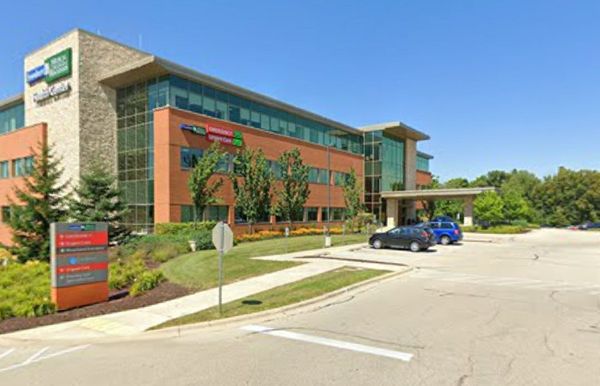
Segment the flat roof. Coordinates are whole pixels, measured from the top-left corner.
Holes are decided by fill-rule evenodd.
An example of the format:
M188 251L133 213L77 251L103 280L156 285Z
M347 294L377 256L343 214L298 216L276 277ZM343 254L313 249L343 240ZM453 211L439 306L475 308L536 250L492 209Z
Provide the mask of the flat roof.
M423 158L429 159L429 160L434 158L434 156L420 151L417 151L417 156L419 156Z
M395 191L385 191L381 193L381 198L414 199L424 199L428 198L445 199L457 199L471 197L481 194L485 192L496 191L496 187L478 187L476 188L467 188L445 189L431 189L417 190Z
M383 131L400 138L407 138L412 139L416 141L429 140L430 138L428 135L405 124L399 121L394 121L392 122L379 123L360 127L358 129L364 132Z
M2 109L3 110L23 102L24 100L24 94L22 93L2 100L0 100L0 109Z

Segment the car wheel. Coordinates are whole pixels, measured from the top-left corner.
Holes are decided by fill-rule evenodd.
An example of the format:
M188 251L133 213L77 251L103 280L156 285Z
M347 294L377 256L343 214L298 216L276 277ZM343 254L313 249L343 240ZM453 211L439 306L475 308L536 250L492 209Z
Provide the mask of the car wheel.
M415 241L414 241L410 243L410 250L413 252L419 252L421 249L421 247L419 243Z
M376 249L381 249L383 246L383 242L382 244L381 240L377 239L373 242L373 247Z
M440 240L441 244L443 245L447 245L451 244L452 241L449 236L442 236Z

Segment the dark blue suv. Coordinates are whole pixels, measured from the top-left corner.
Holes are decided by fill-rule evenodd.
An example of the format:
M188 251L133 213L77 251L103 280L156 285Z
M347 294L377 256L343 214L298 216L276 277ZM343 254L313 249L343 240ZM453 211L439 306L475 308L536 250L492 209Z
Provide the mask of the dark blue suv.
M434 221L422 224L422 226L430 228L433 232L436 238L437 242L443 245L448 245L458 241L462 240L463 236L462 231L460 227L457 223L450 221Z

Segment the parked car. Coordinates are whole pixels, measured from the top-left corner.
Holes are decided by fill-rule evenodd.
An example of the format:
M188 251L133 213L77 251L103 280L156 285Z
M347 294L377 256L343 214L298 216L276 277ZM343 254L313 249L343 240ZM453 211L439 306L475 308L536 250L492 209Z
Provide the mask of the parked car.
M454 222L450 221L434 221L423 224L420 226L430 228L433 232L436 238L436 242L444 245L448 245L458 241L462 240L463 236L462 230L458 224Z
M432 219L431 222L456 222L454 221L456 220L449 216L441 215L443 216L437 216Z
M431 229L424 227L404 226L406 227L397 227L385 232L376 233L371 236L369 240L369 245L376 249L388 247L395 248L408 248L413 252L417 252L428 249L430 247L437 244L436 238Z
M581 230L595 229L600 228L600 223L588 222L590 221L586 222L577 226L578 229Z

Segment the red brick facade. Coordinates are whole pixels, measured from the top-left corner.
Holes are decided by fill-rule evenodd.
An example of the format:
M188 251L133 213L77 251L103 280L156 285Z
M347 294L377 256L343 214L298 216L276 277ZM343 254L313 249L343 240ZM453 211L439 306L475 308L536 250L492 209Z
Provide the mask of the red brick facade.
M180 205L192 205L187 183L189 172L180 168L180 147L188 147L206 149L211 145L206 136L199 135L180 129L180 124L189 124L205 127L210 126L243 132L243 145L255 149L262 149L268 160L276 160L282 152L296 147L300 150L304 163L310 166L325 169L327 168L327 152L324 147L281 135L236 124L173 108L164 108L154 111L154 142L155 166L154 170L155 182L155 223L176 222L181 220ZM360 182L363 178L363 156L331 149L331 170L348 173L353 167ZM224 183L218 195L222 200L222 205L229 206L228 218L230 224L234 222L234 196L232 186L226 175L220 175L212 178L223 178ZM305 206L309 207L327 208L327 184L310 184L311 194ZM345 207L342 187L334 186L331 180L331 207ZM241 148L229 145L222 145L227 152L234 154ZM272 228L273 224L258 225L258 229ZM247 228L241 225L235 227L238 232ZM317 218L321 219L321 210Z
M0 136L0 162L5 161L9 161L9 178L4 179L0 178L0 208L10 205L10 200L14 200L14 189L23 187L23 177L14 177L14 160L34 155L38 149L40 144L45 143L47 135L47 127L45 123L41 123L14 131ZM5 224L6 219L0 217L0 244L11 245L11 229Z

